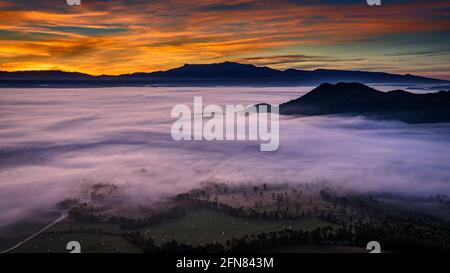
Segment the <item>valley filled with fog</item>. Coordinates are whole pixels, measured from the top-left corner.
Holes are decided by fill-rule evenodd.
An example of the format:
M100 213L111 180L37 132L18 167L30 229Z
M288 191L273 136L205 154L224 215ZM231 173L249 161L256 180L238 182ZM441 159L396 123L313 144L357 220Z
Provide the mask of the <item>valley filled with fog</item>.
M203 96L203 104L245 104L267 103L278 104L298 97L314 87L182 87L148 87L144 88L29 89L1 89L0 105L0 226L26 217L32 211L49 209L62 198L81 195L94 183L112 183L120 186L124 197L132 204L150 203L179 192L187 191L205 181L232 183L306 183L329 182L353 191L388 192L417 195L450 194L450 124L410 124L394 121L369 120L362 117L323 116L313 117L280 117L280 146L276 152L260 152L259 143L252 141L174 141L169 131L175 119L170 116L171 108L178 103L192 106L194 96Z

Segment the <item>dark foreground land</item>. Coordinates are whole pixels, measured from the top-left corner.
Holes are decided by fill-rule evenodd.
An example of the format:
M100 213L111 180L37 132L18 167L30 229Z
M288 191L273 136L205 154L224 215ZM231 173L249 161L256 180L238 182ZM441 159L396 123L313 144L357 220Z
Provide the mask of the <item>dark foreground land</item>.
M202 187L173 197L166 201L150 205L126 206L118 197L119 187L108 184L97 184L92 187L89 202L81 202L76 198L68 198L58 203L56 209L68 212L68 217L16 248L10 252L70 252L66 248L68 241L79 241L83 252L139 252L162 253L221 253L225 252L242 253L269 253L368 252L365 248L369 241L379 241L384 252L407 252L450 251L450 199L446 196L411 197L383 194L369 195L354 193L320 184L284 185L229 185L206 182ZM23 223L16 224L4 232L0 244L2 250L7 249L37 231L58 216L47 213Z

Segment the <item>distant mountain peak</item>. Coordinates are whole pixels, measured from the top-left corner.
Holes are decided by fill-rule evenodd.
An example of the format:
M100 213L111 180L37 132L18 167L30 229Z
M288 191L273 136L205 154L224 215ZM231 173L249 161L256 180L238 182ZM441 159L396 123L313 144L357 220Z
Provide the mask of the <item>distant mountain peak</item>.
M252 64L247 64L236 62L224 61L226 62L222 62L205 64L187 63L182 66L183 67L190 67L201 66L205 67L209 66L222 67L251 67L258 68L258 67ZM173 68L176 69L178 68ZM260 68L262 68L261 66Z
M341 82L334 84L328 83L324 83L313 89L310 93L325 93L330 92L335 93L339 92L340 96L344 93L354 94L369 93L376 93L381 92L377 90L364 84L355 82Z
M186 64L180 67L164 71L153 73L149 73L149 76L164 77L168 77L172 78L176 77L183 78L204 78L205 80L216 79L231 79L229 80L248 78L264 80L264 77L272 77L282 75L281 71L276 70L266 67L258 67L251 64L243 64L234 62L230 62L226 62L207 64Z

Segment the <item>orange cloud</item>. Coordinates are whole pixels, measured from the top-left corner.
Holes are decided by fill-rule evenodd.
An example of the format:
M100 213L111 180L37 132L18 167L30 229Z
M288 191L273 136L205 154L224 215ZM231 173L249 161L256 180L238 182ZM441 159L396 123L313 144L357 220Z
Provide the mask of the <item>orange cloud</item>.
M159 2L134 1L130 5L126 1L102 2L88 1L79 7L56 6L42 10L36 2L31 9L15 5L11 0L0 12L0 70L58 69L96 74L116 74L167 69L187 63L205 63L229 60L249 60L253 57L269 56L311 55L324 56L324 59L292 60L284 58L275 62L259 61L277 68L300 67L322 67L331 65L341 68L365 67L371 69L378 67L378 61L389 63L388 70L408 72L415 69L410 62L402 63L392 61L382 54L390 50L382 44L393 43L401 44L396 35L406 35L418 37L450 32L449 1L417 1L407 4L387 4L374 8L364 4L340 5L303 5L290 1L204 1L173 1ZM361 56L352 48L362 43L379 55ZM439 67L448 73L449 67L439 63L434 63ZM436 71L431 68L422 74L436 75ZM424 43L421 47L425 50L430 46ZM428 56L432 66L435 60ZM445 47L445 40L440 46ZM348 50L341 50L347 46Z

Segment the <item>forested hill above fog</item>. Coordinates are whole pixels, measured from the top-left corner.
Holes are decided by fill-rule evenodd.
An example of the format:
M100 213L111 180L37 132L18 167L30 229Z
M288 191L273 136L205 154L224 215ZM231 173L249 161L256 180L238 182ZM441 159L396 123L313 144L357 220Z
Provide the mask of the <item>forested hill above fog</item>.
M450 122L450 91L441 91L436 93L416 94L401 90L397 90L386 92L379 91L360 83L342 83L334 84L324 83L306 94L294 100L284 103L280 105L280 114L289 115L318 115L343 114L364 115L372 118L389 119L394 119L412 123L427 123Z

